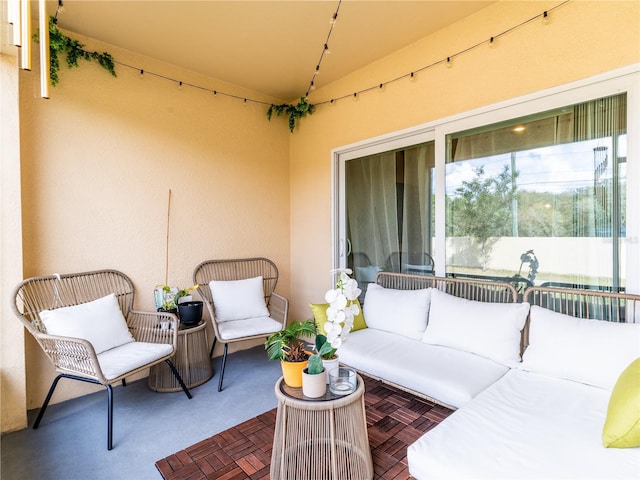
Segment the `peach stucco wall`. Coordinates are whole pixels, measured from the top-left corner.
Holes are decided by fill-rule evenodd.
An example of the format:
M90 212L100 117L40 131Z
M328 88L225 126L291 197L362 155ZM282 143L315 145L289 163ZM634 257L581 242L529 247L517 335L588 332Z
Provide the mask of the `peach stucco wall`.
M267 122L265 106L203 91L149 75L140 78L139 71L116 65L117 79L94 63L83 63L75 70L61 69L59 86L52 87L50 100L40 100L36 54L33 72L20 72L24 277L107 268L119 269L131 277L137 290L136 309L153 309L153 288L164 283L167 236L168 197L171 189L168 284L184 287L191 285L194 268L205 259L265 256L275 261L281 271L277 291L289 296L289 225L289 132L283 119ZM88 49L110 52L117 61L189 83L268 102L275 100L150 59L75 35L87 44ZM55 373L31 336L27 337L27 408L38 407ZM55 393L54 402L96 389L92 386L69 381Z
M607 2L574 0L554 12L548 25L535 21L499 39L494 47L482 46L455 59L452 68L441 66L422 71L413 81L403 80L317 110L313 116L303 119L295 133L290 135L282 118L267 123L264 107L218 96L148 76L140 80L138 72L119 66L117 80L93 63L63 71L49 101L39 100L38 71L20 72L20 111L24 276L110 267L130 274L138 291L137 308L152 308L152 287L164 281L168 190L173 190L168 281L179 286L190 285L193 268L204 259L259 255L271 258L280 266L281 278L278 290L290 298L290 320L310 317L308 303L319 301L330 284L331 252L331 149L589 76L640 61L639 1ZM495 4L315 92L309 100L313 103L348 94L415 70L505 30L559 3L543 1L522 2L508 1ZM93 49L108 49L118 61L193 83L257 99L262 96L160 62L76 36ZM21 411L39 406L54 373L31 338L26 338L26 399L22 405L1 405L4 410ZM2 348L23 338L5 327L8 322L16 322L2 311ZM54 402L88 392L92 388L68 384L55 395ZM24 383L24 373L18 373L12 384Z
M340 100L331 106L321 105L313 115L302 122L299 131L291 137L291 247L293 314L299 316L310 315L307 302L321 300L323 292L330 286L331 250L331 150L370 138L443 118L473 109L580 79L640 61L640 3L631 1L616 2L578 1L571 2L551 12L549 24L538 21L525 25L498 39L492 48L485 44L453 59L451 68L441 65L421 71L413 80L407 78L360 95ZM523 2L508 1L497 3L313 93L310 97L311 103L322 102L371 87L431 64L504 31L560 3L543 1Z

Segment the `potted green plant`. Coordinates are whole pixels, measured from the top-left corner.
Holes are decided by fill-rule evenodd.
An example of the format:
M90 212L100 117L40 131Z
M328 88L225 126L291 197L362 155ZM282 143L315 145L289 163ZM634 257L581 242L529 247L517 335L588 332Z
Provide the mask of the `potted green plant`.
M171 287L167 285L158 285L155 290L155 297L156 307L158 311L164 311L177 314L180 319L181 323L187 326L193 326L200 322L202 315L203 301L193 301L191 297L191 293L198 288L197 284L187 288L181 289L177 287Z
M328 366L325 366L325 359L335 358L337 363L336 351L327 340L326 336L316 333L315 342L315 353L309 357L308 366L302 370L302 382L303 394L308 397L313 398L322 397L326 392Z
M302 370L308 365L309 353L305 350L305 346L301 338L303 337L312 338L315 334L316 330L314 321L307 320L303 322L295 321L286 326L283 330L274 333L269 336L265 343L265 347L269 360L280 360L283 373L284 380L287 385L298 388L302 386Z

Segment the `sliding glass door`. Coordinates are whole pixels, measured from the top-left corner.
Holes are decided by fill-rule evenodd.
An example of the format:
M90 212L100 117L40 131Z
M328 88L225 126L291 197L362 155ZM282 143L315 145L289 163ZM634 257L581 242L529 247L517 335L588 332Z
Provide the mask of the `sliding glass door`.
M345 163L345 175L347 255L347 266L353 270L355 277L361 285L372 282L377 272L381 270L422 274L433 274L434 268L432 253L434 142L428 142L413 147L371 155L350 160Z
M621 94L472 130L447 135L446 196L446 270L448 274L501 278L520 277L520 288L534 283L618 290L624 287L624 238L626 234L626 94Z

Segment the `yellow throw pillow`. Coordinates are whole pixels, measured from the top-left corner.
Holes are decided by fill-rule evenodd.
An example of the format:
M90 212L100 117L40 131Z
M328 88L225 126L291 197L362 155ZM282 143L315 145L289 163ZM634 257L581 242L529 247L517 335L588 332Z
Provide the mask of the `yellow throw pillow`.
M310 304L311 309L316 323L318 328L319 333L325 335L324 325L327 320L326 310L330 305L326 303L324 304ZM354 316L354 322L352 332L366 328L367 328L361 306L358 300L356 298L355 302L358 306L360 310L358 315Z
M640 447L640 357L634 361L622 372L615 385L610 398L602 436L604 446L617 448Z

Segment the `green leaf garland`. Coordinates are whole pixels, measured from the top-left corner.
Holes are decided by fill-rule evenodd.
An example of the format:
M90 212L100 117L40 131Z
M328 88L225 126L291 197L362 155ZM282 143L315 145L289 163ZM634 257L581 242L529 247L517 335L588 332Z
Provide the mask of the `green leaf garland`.
M292 133L295 129L296 123L299 119L305 117L307 114L312 115L316 107L312 104L309 104L307 99L305 97L301 97L299 101L296 105L289 104L271 105L267 112L267 117L269 121L274 113L278 116L285 114L289 117L289 128Z
M54 17L50 16L49 20L50 60L50 82L52 86L58 85L60 65L59 54L66 53L66 59L68 68L79 67L79 59L83 59L87 61L96 60L101 66L115 77L117 77L113 58L108 52L99 53L94 51L92 52L84 49L84 44L77 40L72 39L63 34L58 28ZM37 32L34 36L34 41L39 44L39 35Z

